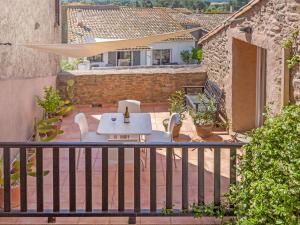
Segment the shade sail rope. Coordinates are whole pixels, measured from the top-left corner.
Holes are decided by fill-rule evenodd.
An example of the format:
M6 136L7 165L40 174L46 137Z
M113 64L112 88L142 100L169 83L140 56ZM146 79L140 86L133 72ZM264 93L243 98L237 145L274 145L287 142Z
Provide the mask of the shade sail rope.
M174 32L161 34L132 39L119 40L110 40L102 42L87 43L77 44L15 44L17 45L39 50L44 52L51 53L67 57L71 57L76 58L94 56L106 52L114 51L127 48L136 48L142 46L147 46L153 43L164 41L173 38L178 37L198 30L201 28L194 28L196 29L191 29Z

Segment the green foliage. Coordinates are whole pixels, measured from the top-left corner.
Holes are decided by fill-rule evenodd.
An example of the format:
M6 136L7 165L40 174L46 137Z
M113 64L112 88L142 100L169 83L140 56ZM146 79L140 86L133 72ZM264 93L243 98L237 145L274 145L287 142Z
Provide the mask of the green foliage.
M184 63L189 64L191 60L191 56L192 58L190 51L186 50L184 50L180 52L180 54L181 58Z
M57 90L51 86L49 87L44 88L44 94L43 98L42 98L38 96L37 99L37 104L43 108L48 117L53 117L59 110L63 105L63 101L62 101L60 96Z
M292 105L284 108L282 112L276 117L272 117L268 116L263 127L257 129L250 134L251 142L244 147L246 153L241 158L238 169L238 173L242 180L235 186L230 187L229 200L235 207L235 211L237 218L237 224L246 225L284 224L291 225L298 225L300 221L300 130L300 106Z
M193 203L191 206L191 211L194 217L196 218L200 218L204 216L205 216L213 217L221 219L221 224L223 224L223 220L227 209L228 209L228 207L227 205L215 206L213 203L209 204L206 205Z
M180 54L182 61L187 64L193 63L193 61L201 62L202 60L203 54L203 50L200 48L193 48L192 51L186 50L181 51Z
M18 185L18 184L20 180L20 161L16 159L14 159L11 165L10 176L10 181L12 186ZM27 171L27 175L29 176L36 177L36 169L33 163L32 162L28 162L26 163ZM3 187L4 183L4 178L3 163L3 159L0 159L0 187ZM47 170L45 171L43 171L43 176L45 176L49 174L49 171Z
M282 47L291 51L291 55L289 59L286 61L289 69L293 69L300 61L299 48L299 40L298 42L299 34L299 30L294 30L289 37L282 43Z
M72 102L71 103L73 102L74 94L74 89L75 81L72 79L71 79L67 81L66 92L68 100Z
M60 64L62 70L76 70L78 65L80 62L81 61L77 59L72 61L66 60L62 60Z
M296 54L294 55L289 59L287 61L288 67L289 69L293 69L300 61L300 56Z
M48 119L42 119L36 122L35 125L35 139L36 141L47 142L54 140L57 136L63 133L63 131L59 129L60 119L56 118L52 118Z
M190 57L194 60L198 60L196 61L201 62L203 58L203 49L201 48L193 48L192 51L192 57Z
M170 215L174 212L172 211L174 210L166 208L162 208L162 214L165 215Z
M189 111L195 125L203 125L203 126L207 125L211 125L215 124L216 120L216 112L217 110L215 102L213 99L209 99L203 94L199 94L198 98L201 103L201 106L203 106L200 111L196 112L194 109L190 108Z
M170 113L178 113L180 116L180 122L182 122L185 118L185 112L186 110L184 102L185 97L185 93L181 90L179 90L172 94L168 100L169 104L169 109Z

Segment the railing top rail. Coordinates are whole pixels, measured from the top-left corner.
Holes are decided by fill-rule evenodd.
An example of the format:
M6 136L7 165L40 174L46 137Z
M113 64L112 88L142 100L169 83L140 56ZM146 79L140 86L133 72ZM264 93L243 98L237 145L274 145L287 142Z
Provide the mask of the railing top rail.
M61 148L80 147L100 148L105 147L120 147L120 146L128 148L152 148L150 147L163 148L169 147L174 148L184 148L182 147L191 148L228 148L233 147L237 148L242 147L245 143L239 143L217 142L173 142L169 143L155 142L151 143L131 142L47 142L49 143L41 142L0 142L0 148L6 147L15 148L19 148L23 147L28 148L34 148L38 147L47 148L52 148L57 147Z

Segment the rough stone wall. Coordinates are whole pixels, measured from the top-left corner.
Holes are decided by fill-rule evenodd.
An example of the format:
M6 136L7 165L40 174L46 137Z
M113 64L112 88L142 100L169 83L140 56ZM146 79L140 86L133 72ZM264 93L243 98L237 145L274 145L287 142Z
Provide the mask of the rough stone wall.
M76 104L96 104L115 103L120 100L127 99L134 99L145 103L158 102L166 102L170 95L170 94L186 85L203 85L206 79L206 73L202 71L187 73L182 72L180 73L155 73L151 74L147 73L111 74L92 74L92 70L90 74L79 75L80 73L75 74L65 73L60 74L57 79L57 86L61 93L65 93L66 81L70 79L75 80L75 95L74 99Z
M243 22L234 22L228 27L203 43L204 55L204 64L207 68L208 78L217 81L220 86L226 91L226 105L228 117L232 117L232 67L232 40L235 38L260 47L267 49L267 66L266 103L270 106L274 113L278 112L281 107L281 83L283 71L283 65L282 42L296 29L300 29L300 0L263 0L242 16L246 18ZM298 64L291 74L290 90L291 88L290 99L300 103L300 68ZM253 30L251 35L247 35L238 30L243 26L251 26Z
M0 140L26 140L32 133L33 118L40 115L35 103L35 96L41 94L43 87L49 85L55 85L55 78L57 74L59 66L59 57L23 47L17 44L30 43L60 43L60 26L55 24L55 0L0 0L0 28L1 26L0 39L1 43L11 42L13 46L0 46L0 85L1 89L0 106Z

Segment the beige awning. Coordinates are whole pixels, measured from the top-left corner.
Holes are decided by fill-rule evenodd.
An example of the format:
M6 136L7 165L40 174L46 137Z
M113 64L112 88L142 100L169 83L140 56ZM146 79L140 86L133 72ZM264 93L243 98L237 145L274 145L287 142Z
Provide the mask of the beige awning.
M196 28L194 29L184 30L176 32L160 34L156 35L139 38L134 39L116 40L111 40L99 42L92 43L74 44L24 44L23 46L30 48L37 49L42 51L59 55L63 56L76 58L93 56L102 53L106 52L115 51L119 49L138 48L141 46L147 46L153 43L164 41L170 39L190 33L195 31L200 28Z

